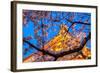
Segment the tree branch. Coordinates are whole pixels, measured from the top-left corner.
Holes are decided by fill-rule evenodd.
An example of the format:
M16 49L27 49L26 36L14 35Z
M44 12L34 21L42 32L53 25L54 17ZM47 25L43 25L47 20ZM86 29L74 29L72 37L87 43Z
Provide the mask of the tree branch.
M90 23L87 23L79 21L74 21L74 22L66 18L65 18L67 21L73 24L76 23L81 24L90 25Z
M45 54L51 55L51 56L55 57L55 54L49 53L49 52L42 49L38 48L32 44L28 41L24 39L23 40L24 42L31 46L35 49Z
M71 22L72 24L70 27L69 25L68 32L72 26L77 23L78 24L90 25L90 23L78 22L79 21L72 22L72 21L67 19L67 21Z
M89 35L85 38L84 39L82 42L83 43L79 46L81 47L76 48L73 50L65 51L61 53L57 54L56 53L56 57L64 57L62 56L66 55L76 52L80 52L78 51L82 50L86 43L91 37L91 33L89 33Z
M47 54L56 58L54 59L57 60L57 58L62 57L65 55L72 54L70 53L78 52L83 49L83 48L86 43L91 37L91 33L88 34L90 35L86 36L88 37L84 39L80 47L76 48L73 50L65 51L58 54L54 54L49 52L42 49L40 49L35 46L29 42L25 40L23 40L23 41L31 46L37 50L45 54Z

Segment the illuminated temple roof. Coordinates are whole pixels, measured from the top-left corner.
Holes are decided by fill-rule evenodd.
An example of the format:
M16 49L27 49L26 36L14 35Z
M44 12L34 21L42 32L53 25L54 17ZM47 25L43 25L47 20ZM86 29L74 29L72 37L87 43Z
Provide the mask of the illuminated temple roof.
M49 50L56 53L67 50L73 49L79 46L80 46L80 39L78 38L76 38L72 36L71 35L67 30L67 26L65 25L61 25L61 29L60 27L61 30L59 32L57 36L56 36L46 44L44 45L43 49L45 50Z

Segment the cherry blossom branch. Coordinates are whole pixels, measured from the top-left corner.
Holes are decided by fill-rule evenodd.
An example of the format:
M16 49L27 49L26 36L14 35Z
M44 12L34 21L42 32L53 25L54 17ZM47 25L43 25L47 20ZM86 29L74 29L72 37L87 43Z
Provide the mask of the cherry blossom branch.
M77 48L76 48L73 50L66 51L56 54L51 53L48 51L38 48L32 44L28 41L24 39L23 41L31 46L35 49L45 54L47 54L56 58L55 59L56 61L59 57L63 57L65 55L72 54L70 53L78 52L83 49L83 48L87 42L91 37L91 33L89 33L89 35L85 38L84 39L81 45Z

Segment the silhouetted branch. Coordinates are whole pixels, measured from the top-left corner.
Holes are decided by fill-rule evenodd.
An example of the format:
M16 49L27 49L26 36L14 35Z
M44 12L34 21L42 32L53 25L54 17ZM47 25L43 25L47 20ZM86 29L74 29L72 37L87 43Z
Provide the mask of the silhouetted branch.
M39 48L38 48L29 42L25 40L23 40L23 41L31 46L37 50L45 54L47 54L56 58L54 59L57 60L57 58L62 57L65 55L72 54L70 53L78 52L83 49L83 48L88 40L91 38L91 33L89 33L89 35L85 38L84 39L81 45L79 46L81 47L76 48L73 50L65 51L58 54L54 54Z
M35 46L28 41L24 39L23 38L23 42L24 42L31 46L35 49L43 53L43 54L47 54L52 56L55 57L55 54L49 53L49 52L39 48Z
M71 27L75 24L81 24L86 25L90 25L90 23L78 22L79 21L72 22L72 21L67 19L67 21L71 22L73 24L68 28L68 32L69 31Z
M89 33L89 35L85 38L84 39L81 45L79 46L81 47L76 48L73 50L65 51L55 55L57 56L55 57L64 57L62 56L66 55L76 52L80 52L78 51L82 50L86 43L91 37L91 33Z

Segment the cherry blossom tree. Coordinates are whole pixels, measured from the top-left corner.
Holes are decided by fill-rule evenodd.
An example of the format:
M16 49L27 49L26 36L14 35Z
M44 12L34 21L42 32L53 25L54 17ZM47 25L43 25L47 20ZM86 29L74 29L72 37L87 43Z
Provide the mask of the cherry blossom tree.
M86 59L87 58L84 54L83 51L84 47L86 48L87 43L91 38L91 28L90 30L91 24L91 15L88 13L69 12L65 12L51 11L46 11L28 10L23 10L23 28L25 28L25 30L22 32L25 33L24 32L26 33L26 29L29 34L28 27L33 27L31 28L31 36L30 34L26 36L26 35L24 37L24 34L23 35L23 46L25 46L25 43L28 47L27 48L23 47L23 52L24 56L29 51L32 49L36 50L36 52L33 51L31 54L33 58L35 59L30 61L32 62L36 62L40 61L40 62L44 61L48 61L65 60L69 60L77 58L77 59L82 57L82 58ZM61 39L63 38L65 39L60 41L61 43L65 44L65 47L62 46L60 51L59 52L52 50L54 48L49 45L46 46L48 43L52 45L53 42L54 46L58 41L58 40L51 42L53 38L54 39L56 38L54 37L61 36L59 35L63 35ZM61 28L63 30L62 33L62 34L60 32ZM67 37L68 35L68 39L64 38ZM90 46L90 42L89 41L89 46ZM26 60L26 59L27 58L23 59ZM36 42L38 43L33 43ZM58 48L60 48L59 46ZM51 38L48 38L49 37ZM65 48L67 49L64 49Z

